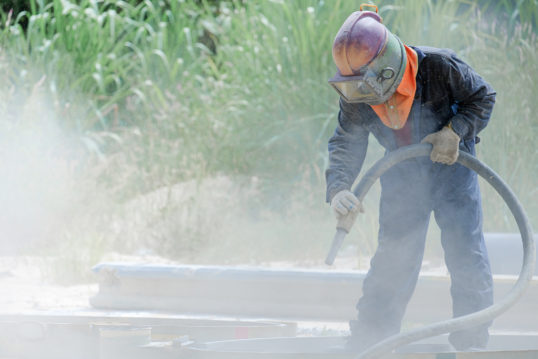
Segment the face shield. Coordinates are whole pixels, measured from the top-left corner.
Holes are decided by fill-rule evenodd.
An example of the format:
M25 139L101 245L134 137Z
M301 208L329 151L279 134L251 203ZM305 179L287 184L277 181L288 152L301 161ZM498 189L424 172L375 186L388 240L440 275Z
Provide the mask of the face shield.
M396 87L389 85L390 81L396 76L396 71L390 67L386 67L378 74L367 67L364 75L350 76L343 76L338 72L333 78L329 80L330 85L334 88L345 101L351 103L364 103L372 105L376 105L387 101L395 91Z
M329 83L347 103L365 103L371 105L376 105L386 102L393 94L396 90L402 79L404 74L407 60L404 46L396 36L387 31L386 40L378 52L374 54L370 61L351 74L345 76L338 70L334 77L329 80Z

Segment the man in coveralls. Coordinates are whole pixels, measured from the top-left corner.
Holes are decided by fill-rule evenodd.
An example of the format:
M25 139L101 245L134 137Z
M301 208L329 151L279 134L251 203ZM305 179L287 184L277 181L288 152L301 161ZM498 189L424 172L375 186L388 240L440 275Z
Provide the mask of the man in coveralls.
M333 56L338 72L329 82L341 96L337 127L328 145L330 163L326 172L327 198L338 219L362 211L362 205L350 190L362 166L367 150L369 132L389 152L407 145L425 142L433 144L432 156L407 160L394 166L381 177L382 192L380 202L378 247L363 285L363 295L357 304L358 318L350 322L351 335L348 344L354 350L363 350L387 337L399 333L405 310L416 284L423 257L426 234L431 212L441 230L441 241L451 280L451 294L453 302L453 317L462 316L490 306L493 302L492 276L483 237L481 201L476 173L455 162L460 150L474 155L477 135L488 123L495 100L495 91L472 68L457 57L452 50L407 46L385 28L377 12L359 11L350 15L337 33L333 47ZM471 329L451 333L448 340L458 350L472 350L485 348L489 337L489 323Z

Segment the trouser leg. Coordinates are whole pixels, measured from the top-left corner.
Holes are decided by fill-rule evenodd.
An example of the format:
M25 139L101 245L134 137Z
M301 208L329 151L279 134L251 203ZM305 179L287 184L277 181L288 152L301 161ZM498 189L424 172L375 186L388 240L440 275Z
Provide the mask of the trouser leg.
M377 250L371 261L371 266L363 284L363 294L357 305L359 319L350 322L352 337L357 343L357 347L362 349L400 331L401 321L410 298L415 288L423 257L425 239L431 208L428 193L428 185L427 176L419 175L424 171L414 166L415 162L411 161L392 168L381 178L382 190L380 208L380 225Z
M439 165L438 188L435 194L435 205L434 210L435 218L441 230L441 240L445 255L445 261L451 277L451 294L453 302L453 316L457 317L478 311L493 304L493 286L491 270L482 232L482 215L480 193L476 173L458 164L450 166ZM456 349L463 350L472 347L482 348L486 346L489 338L488 329L491 323L487 323L470 329L451 333L449 339Z

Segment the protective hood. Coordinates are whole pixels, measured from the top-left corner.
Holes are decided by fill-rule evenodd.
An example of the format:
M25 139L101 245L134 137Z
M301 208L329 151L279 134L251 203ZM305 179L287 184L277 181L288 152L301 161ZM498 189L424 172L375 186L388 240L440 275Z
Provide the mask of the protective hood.
M407 60L404 46L398 38L387 30L378 14L370 11L360 11L352 13L341 27L335 38L332 51L334 61L338 69L336 75L328 81L344 100L351 103L366 103L372 105L380 104L388 100L396 90L404 74Z

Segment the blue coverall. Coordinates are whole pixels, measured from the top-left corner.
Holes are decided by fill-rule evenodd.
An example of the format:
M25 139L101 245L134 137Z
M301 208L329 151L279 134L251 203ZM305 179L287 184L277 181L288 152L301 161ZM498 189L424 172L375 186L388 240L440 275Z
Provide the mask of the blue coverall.
M446 264L451 276L451 293L453 301L453 317L475 312L493 304L493 287L490 266L483 237L481 201L476 173L458 164L448 165L433 162L427 157L406 160L393 167L381 177L382 190L380 204L378 246L363 285L363 295L357 305L358 319L350 322L352 338L357 346L363 349L389 336L399 332L405 309L415 288L423 257L425 240L431 211L441 231L441 238ZM487 125L495 100L495 92L474 70L458 58L451 50L426 47L412 47L418 54L417 86L413 105L407 121L410 143L418 143L428 134L439 131L450 122L461 139L459 150L475 155L474 147L478 139L476 135ZM400 144L394 130L384 125L369 105L358 103L347 103L341 99L337 127L333 136L329 141L329 166L326 172L328 202L340 191L351 187L361 168L366 154L369 133L373 134L381 145L388 151L396 150ZM489 337L488 330L490 323L469 330L451 333L449 340L456 349L485 348Z

